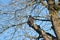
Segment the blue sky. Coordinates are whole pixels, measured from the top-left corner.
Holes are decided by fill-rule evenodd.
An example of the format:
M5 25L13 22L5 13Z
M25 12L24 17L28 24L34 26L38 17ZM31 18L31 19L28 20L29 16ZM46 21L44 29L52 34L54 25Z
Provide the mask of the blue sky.
M0 4L4 5L8 5L12 0L0 0Z
M18 29L15 28L15 27L12 27L3 32L2 34L0 34L0 40L8 40L13 37L13 40L23 40L25 37L24 36L19 36L18 38L15 38L16 36L18 36L18 35L23 35L26 34L26 31L29 35L32 35L32 36L38 36L38 34L31 28L27 24L23 24L23 27L22 27L23 29L20 28L20 26L18 26ZM15 20L15 18L14 19L10 20L12 18L14 17L14 14L11 13L4 14L2 13L2 14L0 14L0 32L3 31L4 27L7 27L7 24L9 26L13 25L13 24L18 24L19 22L21 22L20 20L18 21ZM52 29L51 30L48 30L49 29L51 28L51 23L50 22L41 22L41 21L35 21L36 24L40 25L41 24L41 29L45 30L46 32L48 32L55 36L54 33ZM11 3L12 0L9 0L7 1L7 0L0 0L0 3L1 5L8 5L9 3ZM6 8L0 6L0 10L2 10L2 11L7 11L11 9L12 10L14 7L11 7L9 6L9 8L6 7ZM44 16L44 15L48 15L49 12L48 11L47 9L44 9L39 15L43 15ZM41 5L37 6L37 8L35 9L35 11L33 11L31 14L32 16L37 15L36 12L35 12L36 10L39 10ZM23 15L27 15L28 14L29 15L30 11L29 9L31 9L31 8L29 8L27 10L22 10L23 13L28 13ZM25 40L28 40L29 38L26 38ZM26 30L23 30L24 28L26 28ZM18 13L16 15L19 15L20 16ZM17 7L15 7L17 9L18 6ZM25 21L26 19L22 21ZM9 20L8 22L7 20ZM44 25L46 26L44 27ZM15 32L15 30L17 31ZM48 31L46 31L47 29ZM14 34L14 32L16 33ZM46 11L47 11L47 14ZM45 24L45 23L47 23ZM24 38L22 39L22 38ZM21 5L22 6L22 5ZM7 9L7 10L6 10ZM24 11L24 12L23 11ZM40 23L39 22L40 22ZM41 24L42 23L42 24Z

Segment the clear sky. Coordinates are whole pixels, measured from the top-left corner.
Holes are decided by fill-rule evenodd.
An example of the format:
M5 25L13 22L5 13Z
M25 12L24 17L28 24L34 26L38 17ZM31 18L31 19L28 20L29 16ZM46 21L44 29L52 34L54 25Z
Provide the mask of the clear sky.
M13 38L13 40L23 40L25 38L24 36L20 36L20 35L24 35L24 34L28 33L29 35L31 35L31 36L37 36L38 34L31 28L27 24L23 24L22 28L21 26L17 26L18 28L15 27L11 27L2 33L0 34L0 40L10 40L11 38ZM14 13L8 13L6 12L7 14L3 14L4 12L9 10L9 11L15 10L15 9L20 9L21 8L21 6L24 7L25 6L25 4L23 5L22 4L17 6L8 6L8 7L2 7L2 6L0 6L0 11L4 11L2 14L0 13L0 32L2 32L4 28L5 29L5 27L7 27L7 26L11 26L11 25L18 24L18 23L21 23L22 21L26 21L26 18L22 18L22 21L21 21L21 19L20 20L19 19L17 19L17 21L15 20L14 16L15 16ZM41 25L41 29L45 30L46 32L50 33L55 36L53 30L51 29L51 23L50 22L41 22L41 21L35 21L36 24ZM12 0L0 0L0 5L4 5L4 6L7 5L12 2ZM26 10L21 10L21 13L23 12L23 13L27 13L27 14L24 14L22 15L23 16L23 15L29 15L31 9L32 9L32 7L27 8ZM41 5L38 5L36 8L31 14L32 16L37 15L36 11L41 9ZM44 16L44 15L48 15L49 12L48 11L46 8L43 11L41 11L41 13L39 15ZM20 14L17 12L17 14L16 14L17 16L21 16L21 14ZM26 38L25 40L28 40L29 38ZM23 29L26 28L26 30ZM19 36L16 38L16 36ZM17 4L19 3L17 2ZM46 11L48 12L46 13ZM10 19L12 19L11 21ZM51 29L50 31L49 29ZM17 18L19 18L17 17ZM14 32L16 32L14 33ZM19 7L20 7L20 8ZM20 12L20 11L19 12ZM13 19L12 18L13 18ZM48 31L47 30L48 30Z
M0 0L0 4L6 5L10 3L12 0Z

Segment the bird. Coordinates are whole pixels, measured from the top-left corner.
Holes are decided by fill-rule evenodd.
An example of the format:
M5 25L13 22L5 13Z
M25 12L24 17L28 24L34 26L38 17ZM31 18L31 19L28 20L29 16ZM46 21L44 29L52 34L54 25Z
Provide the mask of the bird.
M27 23L30 27L34 25L31 25L34 23L34 19L30 14L27 22Z

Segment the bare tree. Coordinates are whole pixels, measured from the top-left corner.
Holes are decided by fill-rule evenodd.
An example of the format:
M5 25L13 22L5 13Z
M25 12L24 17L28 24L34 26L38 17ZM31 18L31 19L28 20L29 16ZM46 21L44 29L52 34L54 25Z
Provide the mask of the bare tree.
M48 7L50 15L52 18L52 22L55 32L56 32L57 40L60 40L60 28L59 30L60 26L60 22L59 19L58 12L60 8L60 1L58 0L58 2L57 2L54 0L47 0Z
M43 38L43 40L60 40L60 29L59 28L60 28L60 20L59 20L58 12L60 8L60 3L58 3L56 4L55 0L14 0L10 3L8 5L6 5L5 6L1 4L0 4L2 8L3 7L3 8L7 8L1 11L0 12L1 15L3 15L3 16L7 16L8 18L6 18L4 19L4 18L1 18L4 22L8 22L4 24L2 23L0 24L1 25L0 31L1 30L0 33L2 37L2 34L4 34L6 30L6 31L9 30L11 28L12 29L13 27L14 31L13 32L11 31L12 32L11 35L13 35L11 37L7 39L6 37L6 40L14 40L14 38L19 38L19 39L16 39L16 40L27 40L30 39L30 40L39 40L40 39ZM41 28L41 27L44 27L45 28L45 26L50 26L48 24L46 24L46 22L50 22L50 25L52 24L52 28L50 28L54 30L54 33L55 33L56 37L52 35L50 33L47 33L44 29ZM49 15L46 15L44 13L41 13L44 9L48 9L49 12ZM34 34L38 33L39 36L37 37L37 35L33 36L29 34L30 31L29 30L33 31L33 32L36 32ZM17 36L15 36L16 32L18 31L18 33L20 33L19 35L17 34ZM19 30L23 30L24 34L22 32L18 31L18 28ZM35 22L38 21L39 26ZM45 24L41 26L41 24L45 22ZM23 39L21 39L21 36L24 36L24 37L22 37ZM44 14L44 16L41 15L41 14ZM45 11L44 12L46 12L46 14L48 13ZM26 32L28 30L29 32ZM21 35L21 32L23 35ZM41 22L39 22L40 20ZM9 31L7 33L9 33ZM28 39L25 38L28 38ZM19 6L17 7L17 6ZM38 10L38 9L40 9ZM11 15L13 15L11 16ZM27 23L27 22L29 22ZM5 25L5 24L7 24ZM28 26L28 25L30 25ZM31 32L33 34L32 32ZM60 2L60 1L59 1ZM11 7L12 7L12 8ZM9 8L10 8L10 9ZM9 9L9 10L8 9ZM4 11L5 10L5 11ZM10 16L9 15L10 15ZM40 15L41 15L41 16ZM30 18L31 18L31 19ZM0 20L1 21L1 20ZM20 38L19 37L20 37ZM1 38L0 38L1 39ZM4 40L5 40L5 39Z

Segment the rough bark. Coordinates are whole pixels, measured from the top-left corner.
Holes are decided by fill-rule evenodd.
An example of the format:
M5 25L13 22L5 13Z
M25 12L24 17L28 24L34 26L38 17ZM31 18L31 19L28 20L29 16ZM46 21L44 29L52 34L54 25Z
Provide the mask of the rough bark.
M57 18L59 18L58 15L58 10L60 5L59 5L56 7L54 0L49 0L47 1L48 5L48 9L50 14L51 17L52 15L52 20L54 27L58 40L60 40L60 20ZM56 10L56 8L57 8L57 9Z
M58 19L59 17L58 18L58 13L55 9L54 11L50 10L50 16L52 16L52 19L54 27L58 40L60 40L60 20Z

